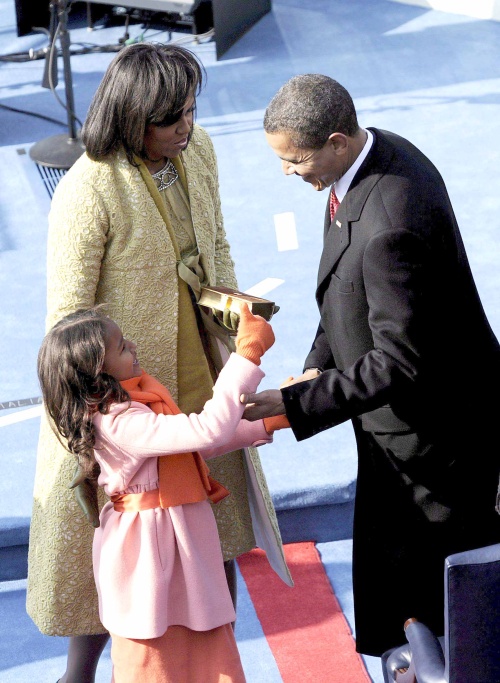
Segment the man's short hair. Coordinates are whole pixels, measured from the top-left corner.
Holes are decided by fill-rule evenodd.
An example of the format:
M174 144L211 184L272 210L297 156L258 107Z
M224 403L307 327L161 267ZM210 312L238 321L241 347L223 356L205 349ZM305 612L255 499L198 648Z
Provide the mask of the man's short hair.
M359 128L356 112L353 101L347 90L335 80L327 76L318 74L306 74L293 77L283 85L271 101L265 113L264 126L266 134L287 133L295 147L302 149L321 149L331 134L337 132L353 137Z

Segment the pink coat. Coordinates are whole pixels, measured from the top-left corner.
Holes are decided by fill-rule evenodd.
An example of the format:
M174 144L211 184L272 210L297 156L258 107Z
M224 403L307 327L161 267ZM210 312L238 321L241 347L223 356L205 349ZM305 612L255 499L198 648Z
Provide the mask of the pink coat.
M210 503L205 501L163 509L158 508L136 512L116 512L109 501L104 507L94 536L93 559L101 621L110 632L128 638L153 638L162 635L171 624L183 625L195 630L208 630L235 620L235 615L225 576L218 534ZM256 365L236 354L232 354L215 384L213 398L207 402L201 414L157 415L141 403L116 404L107 415L97 414L94 419L97 434L95 454L101 468L99 482L109 496L119 493L138 493L158 488L157 456L196 450L206 459L249 445L258 446L272 441L272 437L266 432L262 421L251 423L241 419L244 407L239 401L240 394L254 392L264 374Z

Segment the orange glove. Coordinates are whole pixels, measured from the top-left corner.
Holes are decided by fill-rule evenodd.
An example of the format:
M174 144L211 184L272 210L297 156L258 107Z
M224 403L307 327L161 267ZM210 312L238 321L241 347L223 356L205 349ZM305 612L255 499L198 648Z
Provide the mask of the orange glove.
M251 313L246 303L242 303L240 307L240 319L238 327L238 331L235 342L236 348L236 353L246 358L255 364L260 366L260 360L262 356L274 343L275 339L271 325L260 316L256 316Z
M264 426L268 434L272 434L274 431L290 427L290 424L286 415L278 415L273 417L263 418Z

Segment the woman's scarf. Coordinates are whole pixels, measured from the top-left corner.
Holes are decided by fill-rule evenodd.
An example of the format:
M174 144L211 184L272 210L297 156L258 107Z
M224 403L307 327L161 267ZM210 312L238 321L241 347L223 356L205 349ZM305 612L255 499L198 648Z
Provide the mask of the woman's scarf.
M208 498L215 503L221 500L230 493L217 481L209 476L209 469L204 460L198 452L189 452L159 456L158 461L160 504L162 508L170 507L190 503L199 502ZM155 414L174 415L182 413L166 388L154 378L143 371L141 376L125 380L120 383L130 396L131 400L147 405Z

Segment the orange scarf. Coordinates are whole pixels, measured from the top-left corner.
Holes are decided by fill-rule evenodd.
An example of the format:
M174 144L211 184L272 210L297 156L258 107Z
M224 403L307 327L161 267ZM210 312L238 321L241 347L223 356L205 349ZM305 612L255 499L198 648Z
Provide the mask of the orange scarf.
M159 488L160 506L164 508L190 503L199 502L208 498L215 503L229 495L229 491L209 475L209 469L204 460L198 452L188 452L162 456L158 458ZM143 371L142 375L120 382L121 386L129 393L131 400L147 405L157 414L174 415L182 413L166 388L155 379Z

